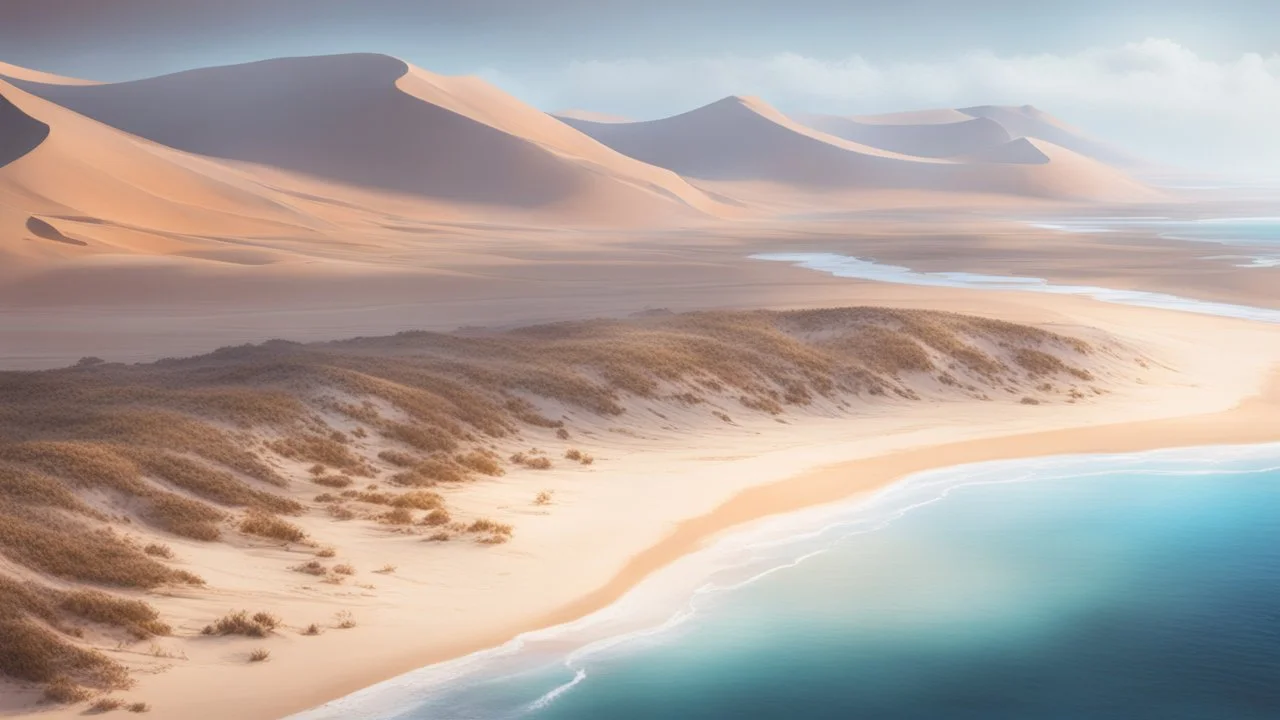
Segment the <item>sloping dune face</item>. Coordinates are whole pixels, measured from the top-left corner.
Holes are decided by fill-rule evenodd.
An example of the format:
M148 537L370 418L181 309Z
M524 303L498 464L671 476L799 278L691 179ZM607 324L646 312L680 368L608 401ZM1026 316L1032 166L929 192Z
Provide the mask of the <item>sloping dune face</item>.
M684 114L655 121L628 123L600 123L569 118L564 121L616 150L644 162L664 167L686 176L714 180L763 180L788 183L806 187L837 187L882 181L893 182L906 158L844 141L795 124L777 111L755 98L731 97Z
M554 120L476 81L439 78L386 55L350 55L285 59L191 71L139 81L92 86L21 83L28 91L113 127L166 146L209 157L268 166L369 189L471 203L529 208L568 204L626 213L628 204L647 214L676 199L688 207L712 202L677 177L656 168L643 169ZM558 143L539 142L537 135L556 136L545 124L558 125ZM564 151L575 143L571 137L586 152Z
M1115 170L1058 147L1048 154L1041 148L1016 139L1007 129L992 120L971 118L955 122L956 112L924 122L905 116L881 123L849 121L841 125L853 138L842 137L797 123L758 99L731 97L685 114L654 121L630 123L603 123L567 118L565 122L624 154L695 178L730 181L767 181L810 191L853 189L901 189L1018 195L1059 199L1125 201L1151 198L1151 191Z
M959 109L961 113L976 118L984 118L996 122L1014 137L1026 137L1045 141L1092 159L1117 167L1134 167L1141 164L1136 158L1106 144L1088 137L1083 133L1035 107L1027 105L1018 107L996 106L981 106Z
M959 121L930 123L912 121L909 117L897 122L866 122L853 118L825 115L811 115L798 118L801 122L817 130L851 141L894 152L921 157L942 158L966 155L1002 145L1014 138L1000 123L987 118L965 118Z
M90 85L99 84L94 81L68 77L42 71L25 68L0 61L0 78L10 80L28 81L46 84L69 85Z
M111 248L64 234L66 227L83 226L88 236L113 235L140 253L163 252L196 240L181 238L220 235L242 237L290 235L300 237L308 235L309 219L269 198L259 187L210 162L147 142L96 122L0 81L0 158L0 225L1 251L7 255L31 248L21 242L22 237L54 241L62 252L72 247L92 252Z
M3 86L0 86L0 168L24 156L39 146L47 137L49 133L48 125L28 115L16 106L4 95Z

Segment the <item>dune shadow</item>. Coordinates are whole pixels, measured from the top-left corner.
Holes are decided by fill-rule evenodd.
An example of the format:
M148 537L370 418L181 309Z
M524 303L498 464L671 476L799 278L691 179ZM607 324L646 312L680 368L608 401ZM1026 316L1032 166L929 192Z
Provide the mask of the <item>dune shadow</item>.
M55 227L49 223L33 216L28 218L26 225L28 231L40 238L52 241L71 245L82 246L87 246L88 243L65 235Z
M0 94L0 169L23 157L35 149L48 137L50 130L48 125L28 115Z

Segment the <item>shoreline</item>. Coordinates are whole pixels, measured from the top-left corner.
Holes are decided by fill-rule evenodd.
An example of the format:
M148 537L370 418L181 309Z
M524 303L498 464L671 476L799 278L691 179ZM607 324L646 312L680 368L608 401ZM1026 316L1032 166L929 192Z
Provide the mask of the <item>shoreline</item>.
M350 684L342 693L313 700L284 717L307 717L324 712L324 706L407 674L497 650L523 635L547 630L581 620L614 604L646 580L682 558L706 548L724 535L742 530L751 523L869 496L917 474L978 463L1023 460L1053 456L1127 454L1181 448L1258 445L1280 441L1280 366L1274 366L1257 392L1226 411L1099 425L990 436L911 448L818 467L777 481L746 488L707 513L679 522L663 539L636 554L602 586L539 617L536 621L521 623L448 648L438 648L414 669L378 673L378 680Z

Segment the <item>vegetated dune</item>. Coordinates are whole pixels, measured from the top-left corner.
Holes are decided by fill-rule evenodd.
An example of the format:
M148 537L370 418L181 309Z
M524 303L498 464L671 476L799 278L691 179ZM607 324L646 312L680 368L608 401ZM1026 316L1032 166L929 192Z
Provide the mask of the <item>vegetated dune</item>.
M479 80L436 76L390 56L343 55L283 59L196 70L131 82L81 86L13 81L32 93L118 129L182 151L220 159L259 164L368 189L488 207L555 210L568 219L623 220L674 215L693 216L721 211L719 204L671 172L626 158Z
M87 358L73 367L50 371L0 373L0 634L0 676L49 686L49 698L64 702L82 697L81 686L107 690L127 686L129 655L105 655L95 648L126 646L173 631L150 603L176 584L187 597L203 593L202 567L182 561L168 546L228 543L228 554L257 540L292 546L294 557L325 540L326 518L368 523L369 531L495 544L513 539L512 527L451 507L451 489L467 481L551 465L549 456L505 455L525 447L562 443L594 421L648 423L659 414L680 433L758 416L856 414L869 403L892 404L942 398L1030 403L1083 401L1134 370L1110 340L1088 342L1027 326L945 313L877 308L844 308L787 312L650 313L629 319L570 322L497 332L412 333L310 345L276 341L223 349L204 356L128 366ZM230 620L228 628L270 635L274 623ZM331 571L317 560L291 569L321 577ZM354 485L376 479L378 489ZM211 634L223 632L210 616Z
M919 157L944 158L966 155L1008 143L1015 137L996 121L986 118L964 117L958 120L942 122L920 122L937 118L930 116L907 115L893 120L885 118L866 120L858 118L827 115L804 115L795 117L798 121L817 130L851 141L881 149Z
M684 114L655 121L628 123L597 123L569 118L564 121L624 154L698 179L736 181L766 181L810 191L849 189L902 189L976 193L996 193L1070 200L1124 201L1153 199L1157 194L1119 171L1061 149L1048 153L1049 163L1014 149L992 150L1010 142L1011 135L996 135L993 124L983 121L964 126L955 138L938 135L949 125L935 122L912 139L917 146L932 132L939 138L934 151L951 142L953 149L962 149L956 138L966 139L973 132L1001 142L977 149L981 154L951 158L924 157L841 138L797 123L756 98L730 97Z

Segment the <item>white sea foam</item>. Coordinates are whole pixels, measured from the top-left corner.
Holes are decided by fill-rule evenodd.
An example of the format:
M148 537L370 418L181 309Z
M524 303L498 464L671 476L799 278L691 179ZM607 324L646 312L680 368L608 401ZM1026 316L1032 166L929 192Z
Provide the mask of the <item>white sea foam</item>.
M549 705L562 695L586 679L587 675L586 670L578 669L572 680L551 690L536 700L527 707L531 711L535 711L543 709Z
M970 486L1050 481L1102 476L1240 474L1280 470L1280 445L1218 446L1115 455L1074 455L979 463L917 473L866 498L762 520L684 558L639 585L617 603L571 623L523 635L497 648L410 672L315 709L293 716L293 720L383 720L434 717L495 719L534 715L589 679L588 666L595 657L670 639L718 598L830 550L853 536L876 532L917 509L936 503ZM558 672L553 686L533 699L500 711L475 712L455 708L445 715L417 711L442 697L489 683L560 667L574 673L566 683Z
M1169 294L1134 290L1123 290L1094 286L1053 284L1041 278L985 275L960 272L919 272L906 267L885 264L850 256L828 253L766 253L749 256L757 260L787 262L797 266L846 278L922 286L1021 291L1084 296L1111 303L1173 310L1280 324L1280 309L1266 308L1198 300Z

